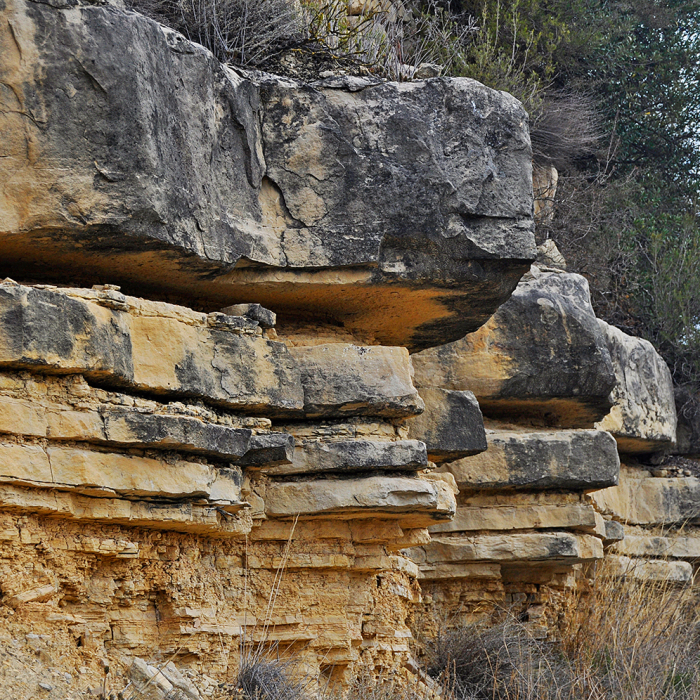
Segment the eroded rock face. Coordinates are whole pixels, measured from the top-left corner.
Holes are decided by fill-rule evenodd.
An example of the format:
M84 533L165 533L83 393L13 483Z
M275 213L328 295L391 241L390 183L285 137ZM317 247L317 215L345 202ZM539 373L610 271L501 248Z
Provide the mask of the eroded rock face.
M611 515L617 520L635 525L648 525L696 524L700 518L700 479L693 476L683 477L654 477L647 471L634 466L626 466L621 472L619 485L596 492L591 497L603 513Z
M562 489L574 491L596 489L617 484L620 465L615 442L607 432L592 430L569 430L565 431L517 432L513 431L488 431L487 436L488 447L485 452L450 463L442 468L452 474L460 488L465 490L482 489L494 490L529 489Z
M456 487L450 474L432 475L425 442L407 438L406 418L420 412L424 405L411 381L412 369L406 348L324 343L308 346L277 337L273 316L260 307L237 307L210 315L177 305L124 295L112 285L89 289L23 285L7 279L0 284L0 600L51 639L64 668L77 669L75 633L92 656L151 655L171 644L171 632L207 673L225 674L231 649L244 633L259 634L256 617L264 614L255 601L269 601L280 567L291 580L278 610L281 630L265 639L272 642L290 638L312 640L303 662L320 669L331 657L343 669L359 662L360 650L387 654L400 666L408 657L408 609L418 597L417 566L398 550L429 541L427 527L454 516ZM247 579L254 598L236 594L228 602L216 601L205 591L234 590ZM38 541L47 542L47 558L35 556ZM374 596L378 574L390 587ZM31 697L16 683L10 689L17 698ZM158 605L146 603L157 588L163 595ZM116 559L127 568L107 571Z
M408 421L411 436L426 443L429 458L436 463L448 462L482 452L487 449L486 437L483 425L483 419L479 405L472 393L467 391L452 391L434 387L421 389L420 395L425 405L424 412Z
M385 344L419 348L455 339L477 328L510 293L534 256L530 151L526 115L517 100L467 79L435 79L398 84L358 80L327 80L308 86L269 75L243 74L223 66L198 45L144 17L107 5L55 6L23 0L8 0L4 12L9 20L0 31L0 76L9 89L4 93L0 250L7 273L74 283L108 280L138 293L196 300L209 311L241 302L261 303L279 313L332 318Z
M605 337L593 312L587 281L579 275L540 269L533 265L531 274L523 278L511 297L482 328L459 341L414 355L416 386L433 386L456 390L471 390L476 396L485 415L535 418L540 417L545 423L562 427L590 427L607 413L611 405L609 394L615 383L615 375Z
M666 363L648 341L630 336L600 320L615 370L616 384L612 391L613 406L610 412L598 425L600 429L610 431L616 438L620 451L627 453L639 453L652 452L672 447L675 443L677 420L672 377Z

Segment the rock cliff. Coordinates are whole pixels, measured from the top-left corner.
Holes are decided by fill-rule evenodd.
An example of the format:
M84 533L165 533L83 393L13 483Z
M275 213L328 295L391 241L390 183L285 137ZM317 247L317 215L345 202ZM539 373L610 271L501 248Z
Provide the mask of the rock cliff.
M531 155L526 114L515 99L469 80L438 78L401 83L337 76L308 84L222 65L201 47L145 17L111 4L4 0L0 7L0 303L0 645L5 687L13 698L79 698L133 687L154 697L230 697L242 654L254 644L292 656L319 685L344 688L359 671L392 672L418 687L431 687L413 658L413 631L420 618L424 631L449 614L454 621L484 618L499 606L515 606L545 635L561 591L576 585L606 555L623 573L688 581L699 547L694 531L700 483L692 471L662 459L677 439L671 374L652 347L596 320L583 277L532 263L535 257ZM685 453L694 454L694 428L683 418ZM690 522L682 536L659 530Z

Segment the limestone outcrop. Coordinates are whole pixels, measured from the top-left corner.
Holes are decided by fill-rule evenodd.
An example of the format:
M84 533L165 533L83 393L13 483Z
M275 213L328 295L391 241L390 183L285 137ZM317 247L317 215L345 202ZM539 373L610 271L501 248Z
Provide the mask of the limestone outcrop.
M419 566L404 552L429 543L428 528L455 518L457 485L451 473L434 467L487 449L482 415L473 393L451 388L416 390L409 352L458 339L483 324L512 291L535 256L528 117L514 98L466 79L435 79L397 84L342 76L308 83L223 66L201 47L145 17L112 4L8 2L0 10L0 144L0 338L0 640L18 639L18 657L36 664L30 684L23 669L12 676L11 693L19 700L33 698L38 678L66 671L65 698L104 686L153 688L164 697L216 697L236 672L241 644L300 648L299 661L311 674L343 687L359 669L395 668L407 681L422 682L411 658L409 619L420 599ZM584 540L567 543L583 556Z
M418 565L425 599L422 619L449 615L453 624L488 615L498 606L521 610L540 629L546 626L547 615L555 614L557 590L573 585L590 563L602 560L609 535L605 517L588 494L617 486L620 470L617 443L610 433L593 426L608 413L613 401L614 368L606 338L592 309L587 284L581 276L534 265L510 298L481 329L456 342L414 354L415 380L420 394L438 391L470 391L476 396L485 419L487 449L475 455L458 458L442 464L437 471L453 476L459 489L455 519L430 527L431 541L406 552Z
M0 249L5 274L88 286L106 279L139 296L174 300L213 311L238 303L258 303L281 314L339 322L377 343L417 348L453 340L479 327L508 296L533 257L531 157L526 114L516 99L467 79L436 79L399 84L352 78L328 79L309 85L269 75L242 72L223 65L200 46L138 14L104 4L45 4L24 0L6 2L0 43L3 127Z
M616 439L621 452L630 453L654 452L675 447L677 424L673 383L669 369L664 361L648 341L630 336L600 320L612 359L617 383L612 392L613 406L610 412L598 425L601 429L610 431Z
M531 155L526 114L514 98L466 79L434 78L401 83L338 75L308 83L222 65L206 50L156 22L111 3L5 1L0 18L0 274L0 396L0 647L8 645L6 688L16 700L35 698L38 686L72 700L98 688L140 688L158 698L231 698L242 651L254 648L294 653L303 671L328 687L346 688L360 669L392 675L415 687L432 687L413 660L415 624L428 631L440 621L486 620L496 609L508 607L544 636L558 613L562 591L578 586L604 558L622 576L687 584L700 557L700 470L670 453L700 454L693 414L683 408L678 430L670 372L652 346L596 319L585 278L569 272L552 243L535 259Z
M417 386L473 391L483 412L493 416L542 420L543 424L564 427L593 427L594 422L604 417L611 407L610 393L615 384L615 375L605 336L591 306L587 281L579 275L533 266L512 295L479 330L458 341L416 354L414 360Z
M459 341L414 355L418 393L461 390L475 392L485 419L487 450L444 463L437 471L452 475L459 489L455 519L430 527L432 541L406 551L419 566L425 603L422 621L447 614L455 621L485 616L497 605L518 609L539 631L556 612L558 589L575 586L591 562L604 560L615 575L680 584L691 582L698 556L700 505L697 473L689 460L679 462L667 454L674 449L677 423L671 372L649 342L629 336L595 318L584 279L576 275L535 265L510 298L482 328ZM692 453L692 426L685 416L680 431L684 452Z

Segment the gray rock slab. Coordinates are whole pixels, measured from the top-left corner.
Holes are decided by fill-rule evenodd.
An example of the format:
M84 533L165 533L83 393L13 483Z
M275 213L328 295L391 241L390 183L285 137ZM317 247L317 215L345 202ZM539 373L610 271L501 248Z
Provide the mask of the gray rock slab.
M410 419L408 423L411 437L425 442L430 460L435 463L444 463L479 453L487 449L486 438L481 411L474 395L468 391L455 391L437 388L423 388L418 391L426 406L423 413Z
M612 550L616 553L633 557L667 559L680 559L695 562L700 561L700 537L678 535L660 536L627 534L624 538L613 546Z
M596 528L596 514L592 506L583 504L549 505L545 504L531 505L521 505L517 504L511 505L472 507L458 506L455 518L450 522L431 527L431 533L446 532L460 532L486 530L498 531L521 530L560 529L594 532Z
M340 417L358 415L393 417L404 417L420 413L424 408L423 402L413 384L411 362L406 349L397 347L356 346L344 343L310 346L290 347L289 352L299 368L304 394L304 411L307 417Z
M639 558L635 558L619 555L606 555L606 561L612 574L619 577L631 578L642 581L669 584L685 585L693 580L693 566L688 562L683 561L651 560Z
M617 383L611 393L613 404L610 412L596 425L599 429L610 431L617 440L619 451L626 453L647 453L671 448L675 444L677 421L673 382L670 372L665 362L650 342L640 338L630 336L603 321L598 321L603 330L613 363Z
M487 433L488 449L483 453L444 465L439 469L453 474L460 490L479 489L564 489L577 491L599 489L617 484L620 471L620 464L615 441L609 433L593 430L537 432L524 433L507 431Z
M512 563L519 562L560 562L579 563L603 558L603 549L601 540L591 535L574 534L566 532L544 532L538 533L441 537L435 537L430 544L417 548L406 550L411 559L420 565L422 569L439 563L484 562Z
M269 517L321 516L328 517L349 518L383 516L408 516L415 527L423 527L435 521L448 520L454 515L456 504L453 492L443 482L416 477L375 476L359 479L335 479L288 482L274 482L267 485L264 492L265 514Z
M3 94L3 157L0 166L0 274L87 285L108 279L135 294L179 300L197 298L211 311L236 303L258 303L278 313L298 312L333 319L364 332L375 332L378 342L419 348L453 340L480 326L508 296L535 255L532 215L531 152L525 111L515 98L465 78L441 78L403 83L320 82L312 86L274 76L237 72L219 63L207 50L151 20L109 4L47 3L7 0L1 32L0 79L8 88Z
M250 444L251 430L242 428L233 428L204 422L198 419L184 416L153 414L147 414L115 408L102 411L105 442L118 445L177 450L210 455L235 460L247 453Z
M611 407L610 393L616 380L605 336L591 305L588 283L581 275L540 269L533 265L531 274L525 276L511 297L482 328L459 341L413 355L416 386L473 391L485 416L538 417L549 425L561 427L593 427L594 422L604 417Z
M299 441L291 464L272 468L269 473L273 475L292 474L308 474L330 472L349 473L353 472L385 470L392 471L417 471L429 467L425 444L416 440L379 441L355 439L328 442L316 441Z
M265 339L259 336L209 328L202 319L202 326L166 316L132 314L55 290L32 288L5 281L0 286L0 366L46 372L80 373L96 382L154 394L201 398L211 403L255 413L302 412L303 392L297 367L283 344Z
M45 448L39 445L2 443L0 447L0 482L42 488L74 491L85 495L107 497L117 495L135 498L192 499L205 498L235 502L240 501L241 474L239 469L221 469L205 464L182 460L172 461L51 443Z
M295 447L295 441L292 435L279 432L273 432L265 434L255 434L251 436L248 451L238 462L239 466L252 467L265 466L269 467L279 465L291 464L293 460Z

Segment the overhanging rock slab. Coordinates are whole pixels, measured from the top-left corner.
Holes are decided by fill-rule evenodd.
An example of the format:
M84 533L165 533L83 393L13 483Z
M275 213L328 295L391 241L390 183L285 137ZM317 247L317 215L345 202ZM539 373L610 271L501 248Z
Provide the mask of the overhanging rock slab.
M418 353L413 356L416 386L473 391L485 416L538 418L548 425L579 428L591 427L607 413L611 406L609 396L616 380L605 337L592 308L587 281L579 275L540 269L533 265L531 273L524 277L509 300L503 304L483 327L459 341Z
M44 289L29 287L6 281L0 285L0 365L8 368L68 374L79 373L94 381L153 394L202 398L211 403L252 412L303 411L303 393L298 368L284 345L255 334L255 327L226 330L209 328L206 316L181 307L146 302L132 308L129 303L139 301L120 295L115 299L103 299L97 291Z
M200 46L138 14L109 5L61 5L9 0L4 11L9 20L0 29L0 81L8 87L2 98L4 145L0 168L0 274L85 285L108 280L138 295L179 300L199 298L208 312L239 303L259 303L280 314L295 313L334 319L357 331L374 335L378 343L421 348L453 340L479 327L508 296L535 255L532 215L531 152L525 111L515 98L464 78L391 83L322 81L309 85L269 75L247 74L225 67Z

